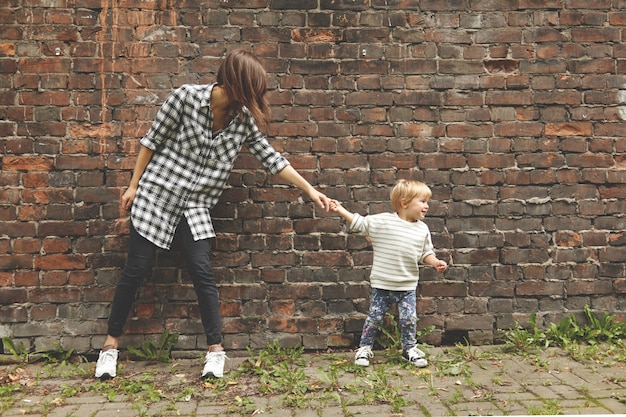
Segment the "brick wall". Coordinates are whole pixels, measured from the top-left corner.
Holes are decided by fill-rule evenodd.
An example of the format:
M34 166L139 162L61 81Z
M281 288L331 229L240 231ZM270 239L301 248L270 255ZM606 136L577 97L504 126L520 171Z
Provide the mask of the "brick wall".
M424 267L419 288L420 325L437 328L424 341L436 344L467 338L474 344L495 342L500 329L527 322L532 312L547 324L586 306L624 318L626 311L626 186L626 75L626 0L505 0L501 1L375 0L145 0L3 0L0 10L0 333L37 350L51 347L54 341L87 353L102 346L110 300L126 256L128 221L117 202L129 180L139 142L168 92L183 83L210 83L226 49L239 47L255 51L268 70L273 119L269 131L273 144L317 187L364 215L389 210L388 191L399 177L426 181L435 191L428 220L440 256L452 265L443 277ZM248 153L240 156L227 191L213 214L219 236L215 241L214 262L220 285L227 348L260 347L274 339L315 349L355 345L368 304L368 273L372 255L365 237L348 234L341 218L320 212L295 189L266 174ZM128 326L127 345L160 334L165 326L181 335L177 350L204 349L194 292L177 252L160 252L153 273L140 294Z

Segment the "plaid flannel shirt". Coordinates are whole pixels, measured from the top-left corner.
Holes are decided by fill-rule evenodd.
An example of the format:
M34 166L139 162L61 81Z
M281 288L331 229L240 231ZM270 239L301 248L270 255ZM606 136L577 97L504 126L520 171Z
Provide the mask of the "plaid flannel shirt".
M266 138L258 129L253 118L246 109L234 117L228 126L218 132L212 133L213 113L210 107L211 90L215 84L207 85L185 85L175 90L163 103L148 133L139 142L154 152L141 178L131 211L131 223L140 234L161 248L169 249L177 226L182 216L186 217L195 240L216 237L209 211L217 202L227 184L228 177L244 142L250 151L270 173L276 174L290 163L271 146Z

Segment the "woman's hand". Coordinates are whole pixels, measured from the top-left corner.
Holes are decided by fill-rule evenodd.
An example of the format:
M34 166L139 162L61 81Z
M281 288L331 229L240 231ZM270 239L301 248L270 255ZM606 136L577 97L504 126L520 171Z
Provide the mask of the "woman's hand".
M325 209L328 213L329 209L330 203L331 200L324 194L314 189L313 190L309 195L309 196L320 208Z
M283 179L291 183L296 186L307 194L311 200L321 208L327 211L329 210L329 198L324 194L318 191L290 165L287 165L277 174Z
M120 204L122 211L128 211L131 207L136 194L137 189L134 187L129 187L124 193L121 198L120 203Z

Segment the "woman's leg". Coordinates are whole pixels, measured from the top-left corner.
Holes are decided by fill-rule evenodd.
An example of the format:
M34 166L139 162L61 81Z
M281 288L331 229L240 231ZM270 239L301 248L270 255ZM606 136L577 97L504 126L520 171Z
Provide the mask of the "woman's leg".
M217 286L210 259L210 241L206 239L195 241L184 216L177 228L177 237L180 241L187 263L187 267L197 295L201 319L210 350L222 350L221 345L222 341L221 324L221 317L219 303L219 295Z
M130 310L135 299L136 293L144 278L151 270L156 249L155 245L140 235L131 225L128 255L125 267L120 280L116 287L108 323L108 336L104 346L113 345L113 348L117 349L117 340L122 335L124 326L128 317Z
M115 378L117 369L118 350L118 343L132 305L135 299L137 289L152 266L155 250L155 245L139 235L131 225L128 256L126 264L120 280L116 287L108 323L108 335L99 356L96 366L95 377L102 379Z

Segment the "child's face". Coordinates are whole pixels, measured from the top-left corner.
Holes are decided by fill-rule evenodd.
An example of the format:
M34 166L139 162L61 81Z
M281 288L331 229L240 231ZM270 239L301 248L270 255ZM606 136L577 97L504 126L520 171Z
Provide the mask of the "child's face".
M417 219L421 220L421 219L425 218L429 208L428 202L429 198L425 196L417 196L407 202L403 201L402 205L404 209L407 218Z

